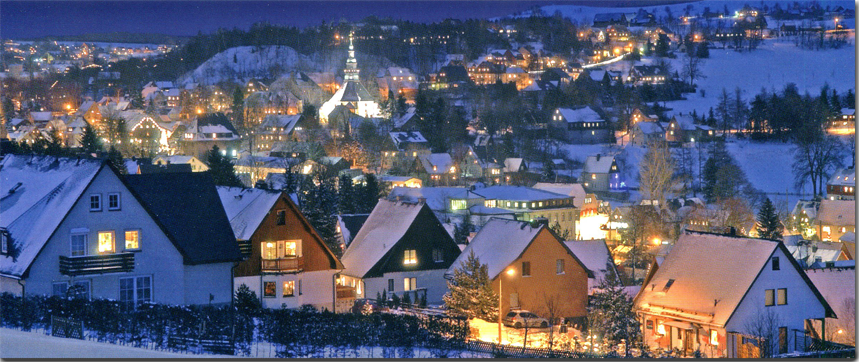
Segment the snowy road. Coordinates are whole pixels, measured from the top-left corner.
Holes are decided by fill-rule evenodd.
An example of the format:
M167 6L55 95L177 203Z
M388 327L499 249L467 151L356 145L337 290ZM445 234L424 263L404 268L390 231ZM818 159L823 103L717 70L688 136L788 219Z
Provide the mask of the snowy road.
M51 358L158 358L169 360L183 358L221 358L234 356L201 355L185 354L149 350L138 348L81 340L48 336L41 333L27 332L4 328L0 328L0 358L34 358L38 359Z

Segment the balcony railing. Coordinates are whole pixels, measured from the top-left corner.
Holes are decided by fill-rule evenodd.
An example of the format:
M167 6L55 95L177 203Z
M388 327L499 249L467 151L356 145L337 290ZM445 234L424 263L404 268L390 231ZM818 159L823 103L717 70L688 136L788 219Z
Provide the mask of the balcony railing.
M357 297L356 287L336 285L336 299L353 299Z
M253 250L252 247L250 240L238 240L238 245L242 256L246 259L251 255Z
M261 259L261 267L262 271L267 272L297 272L303 270L304 265L303 261L303 257L294 257L290 258L270 259Z
M79 256L73 257L59 256L60 268L61 274L72 276L79 275L108 273L119 272L129 272L134 270L134 253L119 253L115 254L86 256Z

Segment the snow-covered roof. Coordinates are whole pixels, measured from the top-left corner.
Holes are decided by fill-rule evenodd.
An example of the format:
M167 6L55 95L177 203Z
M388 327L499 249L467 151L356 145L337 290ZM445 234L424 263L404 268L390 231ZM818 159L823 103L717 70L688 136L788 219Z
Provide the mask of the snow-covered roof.
M839 112L843 115L855 115L855 109L853 108L842 108Z
M594 273L594 278L597 285L602 281L608 273L613 273L617 274L616 268L613 259L607 246L604 240L589 240L585 241L565 241L566 245L581 262L590 270Z
M401 116L397 116L392 118L393 124L394 122L394 127L397 128L401 127L415 116L415 111L417 110L413 107L411 107Z
M263 122L260 127L262 128L264 133L269 127L275 127L282 128L281 132L285 134L289 134L295 127L301 118L303 116L299 114L300 115L268 115L264 118Z
M850 261L854 263L854 269L846 269L842 268L830 269L807 269L805 272L808 277L827 302L834 310L836 315L846 317L855 314L855 261Z
M346 250L341 259L345 267L344 274L356 277L364 277L376 263L394 247L410 228L420 212L426 205L422 203L411 203L392 201L380 199L376 206Z
M855 242L855 233L851 231L852 232L847 232L840 237L839 240L839 241L844 242Z
M235 236L239 240L249 240L277 201L281 193L277 191L273 191L258 189L246 189L238 187L228 187L218 186L217 191Z
M821 262L832 262L837 261L842 252L843 244L839 242L814 242L810 245L785 245L792 255L803 267L807 267L814 263L819 257Z
M639 128L642 133L647 135L652 134L660 134L664 132L664 131L658 122L639 122L635 124L635 127Z
M584 165L583 172L590 173L609 173L611 170L611 166L614 160L614 156L611 156L598 154L596 155L588 156Z
M822 224L838 226L856 225L855 210L855 200L832 200L824 199L820 201L817 218Z
M507 158L504 160L504 164L503 171L506 172L519 172L521 168L523 163L523 159L521 158Z
M850 167L851 168L840 169L830 178L827 184L837 186L848 186L855 187L855 177L856 173L854 168Z
M483 188L476 189L471 192L487 199L494 200L532 201L567 198L567 195L529 187L519 186L496 185Z
M154 161L161 160L168 162L172 164L183 164L190 163L197 158L193 156L181 155L170 155L168 156L161 156L157 157ZM196 161L200 162L199 160Z
M596 122L604 122L604 120L600 117L598 113L589 106L576 109L568 108L559 108L556 110L556 114L560 114L566 122L571 123Z
M487 222L475 236L447 271L448 274L453 274L469 256L472 251L482 264L487 265L489 278L493 279L520 256L531 242L543 228L543 224L535 228L527 222L494 218Z
M428 174L442 174L450 172L450 168L455 166L452 157L447 153L434 153L432 154L427 154L418 156L422 166Z
M581 184L577 183L547 183L539 182L534 185L533 188L537 189L574 197L573 203L576 208L580 208L583 205L586 192Z
M771 256L781 244L773 241L686 231L682 234L658 269L642 288L636 299L636 305L646 310L650 308L663 308L676 309L696 313L703 322L724 327ZM784 268L794 268L792 261L785 261ZM809 282L809 286L815 292L813 286ZM801 275L802 271L796 268Z
M368 218L369 214L342 214L337 216L338 218L338 223L340 227L340 231L341 237L345 246L348 247L352 241L352 237L356 235Z
M693 131L697 128L692 117L688 115L675 115L672 120L676 122L682 130L687 131Z
M420 188L402 187L396 187L389 193L388 200L396 200L398 197L401 201L416 202L423 197L426 201L426 203L433 211L443 211L447 210L448 203L450 199L458 199L477 198L477 194L470 193L468 189L464 187L424 187Z
M389 134L395 146L399 149L401 148L400 144L407 143L426 143L427 141L421 133L416 131L409 131L405 132L390 132Z
M0 164L0 195L0 227L5 228L11 241L11 250L14 257L7 255L0 256L0 274L19 277L25 272L53 233L103 165L103 161L52 157L48 156L29 156L7 155Z

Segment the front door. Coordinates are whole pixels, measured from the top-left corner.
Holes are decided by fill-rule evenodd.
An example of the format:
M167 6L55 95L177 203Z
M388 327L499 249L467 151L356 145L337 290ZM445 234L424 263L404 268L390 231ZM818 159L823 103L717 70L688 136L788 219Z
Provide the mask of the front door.
M693 345L692 330L688 329L683 331L685 335L684 337L683 344L684 352L690 353L694 351Z
M787 332L787 327L779 327L779 341L778 339L779 345L779 354L783 354L788 352L787 349L788 349Z

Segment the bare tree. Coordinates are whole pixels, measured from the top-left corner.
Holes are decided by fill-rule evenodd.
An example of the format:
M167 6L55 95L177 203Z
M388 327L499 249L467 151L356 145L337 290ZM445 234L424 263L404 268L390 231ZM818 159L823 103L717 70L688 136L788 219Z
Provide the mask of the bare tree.
M794 156L793 170L795 178L795 187L799 190L810 182L812 186L813 195L823 195L825 184L832 172L843 165L844 144L834 136L825 135L819 127L811 126L800 132L797 138Z
M541 314L549 320L549 349L554 348L554 327L557 323L556 319L560 316L562 302L557 293L549 294L544 291L542 297Z
M757 343L758 351L758 355L750 355L746 357L755 358L770 358L779 353L779 347L780 343L789 346L789 341L790 333L786 333L782 336L779 336L779 328L782 324L781 318L770 309L758 307L758 309L754 316L743 325L744 333ZM755 351L744 344L741 348L750 348L749 352ZM782 342L779 338L783 338Z
M648 149L644 156L640 166L640 187L644 197L648 200L656 200L660 205L664 205L665 192L670 189L672 185L675 166L675 162L673 157L665 142L656 141L648 143Z
M705 79L706 77L701 68L704 64L704 60L698 56L695 51L690 51L692 52L687 52L686 58L683 64L682 76L689 79L689 85L694 87L694 79Z

